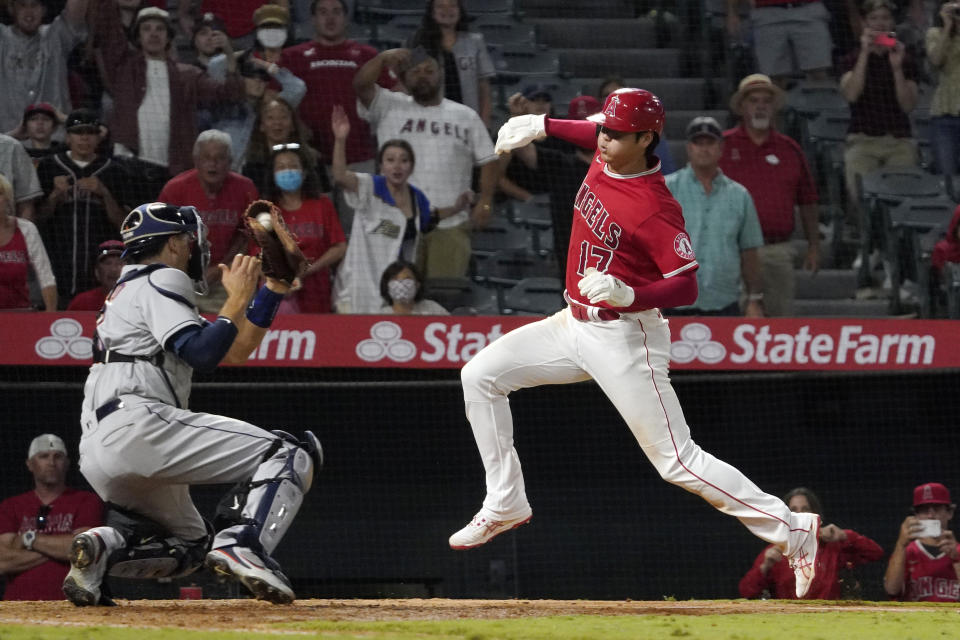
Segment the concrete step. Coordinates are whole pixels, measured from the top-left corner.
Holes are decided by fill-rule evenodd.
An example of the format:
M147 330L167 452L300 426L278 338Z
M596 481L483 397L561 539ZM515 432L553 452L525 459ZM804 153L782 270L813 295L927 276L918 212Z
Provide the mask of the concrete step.
M672 114L675 110L696 111L708 107L704 103L704 82L703 78L654 77L637 74L629 76L613 71L610 75L615 74L625 78L625 86L641 88L650 91L659 97L664 104L667 114L668 124L674 116ZM580 85L584 94L594 95L605 75L591 69L588 73L580 74L569 81ZM713 105L714 110L724 108L719 105ZM642 73L648 73L652 69L644 69Z
M682 75L682 52L678 49L667 48L657 49L653 48L637 49L632 48L588 49L554 48L553 52L559 55L562 71L573 76L587 76L602 77L615 74L624 77L637 77L641 75L656 78L676 78Z
M585 2L557 2L557 0L517 0L516 7L526 18L545 17L582 18L586 19L595 18L625 18L632 19L635 14L635 8L633 0L589 0Z
M814 275L807 271L798 268L795 272L796 289L795 294L795 300L812 299L851 300L855 297L857 289L857 273L851 269L821 269Z
M551 17L526 20L537 27L537 43L553 47L580 48L594 48L598 47L617 48L656 47L656 24L648 18L632 19L610 18L579 18L575 19Z
M794 316L799 317L820 317L824 318L837 317L850 317L854 318L873 317L889 317L889 302L885 300L867 300L809 299L796 299L794 303Z

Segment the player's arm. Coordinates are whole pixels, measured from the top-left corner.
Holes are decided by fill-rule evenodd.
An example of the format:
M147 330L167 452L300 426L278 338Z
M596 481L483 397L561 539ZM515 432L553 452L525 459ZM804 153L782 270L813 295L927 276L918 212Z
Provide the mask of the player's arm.
M668 308L693 304L697 297L698 288L694 269L689 269L678 274L636 287L631 286L612 275L589 268L578 284L581 295L587 298L591 304L606 303L611 307L640 309L661 308Z
M15 533L9 532L0 535L0 574L6 575L20 573L45 563L48 558L38 551L31 551L24 548L21 537Z
M595 149L597 137L597 124L586 120L564 120L547 118L543 115L521 115L512 117L500 128L495 146L495 153L502 154L508 152L549 136L556 137L586 149Z

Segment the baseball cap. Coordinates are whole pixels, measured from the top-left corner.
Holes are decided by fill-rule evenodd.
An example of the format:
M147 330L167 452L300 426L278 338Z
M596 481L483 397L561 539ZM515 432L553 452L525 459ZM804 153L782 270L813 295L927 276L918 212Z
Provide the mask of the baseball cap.
M33 458L34 456L47 451L57 451L67 455L67 450L64 442L59 436L52 434L42 434L32 440L28 450L28 459Z
M136 31L141 23L146 20L151 19L159 20L169 25L169 13L165 10L151 6L141 9L137 14L133 30Z
M38 113L43 113L53 119L56 124L57 121L56 110L51 104L44 102L36 103L28 105L24 111L23 118L24 121L28 120L29 118Z
M707 136L719 140L723 138L722 130L718 122L714 118L707 116L699 116L690 121L686 129L686 134L687 140L691 141L700 136Z
M583 120L592 115L600 111L602 106L600 102L592 96L585 95L573 98L570 102L568 108L568 118L571 119Z
M119 256L124 252L125 247L122 241L118 240L108 240L98 244L97 262L100 262L104 258L113 255Z
M948 489L941 483L926 483L915 487L913 494L913 507L929 504L952 504L950 493Z
M539 97L543 97L548 101L552 102L552 95L548 86L544 84L536 84L525 87L522 93L524 98L528 100L533 100Z
M286 27L290 21L290 16L289 12L286 8L279 5L271 4L264 4L257 9L253 15L253 22L256 27L261 27L267 25L276 25L282 27Z
M741 104L746 95L753 91L761 90L770 92L773 96L774 100L774 107L777 111L783 107L785 100L785 94L783 90L774 83L769 76L759 73L748 75L741 80L735 93L731 96L730 103L731 111L738 115L742 115Z
M193 34L195 37L199 31L204 28L209 28L215 31L225 31L225 26L222 20L213 13L211 12L205 12L195 24Z
M66 120L65 127L68 132L95 129L99 130L101 123L98 116L94 111L87 109L78 109L71 112Z

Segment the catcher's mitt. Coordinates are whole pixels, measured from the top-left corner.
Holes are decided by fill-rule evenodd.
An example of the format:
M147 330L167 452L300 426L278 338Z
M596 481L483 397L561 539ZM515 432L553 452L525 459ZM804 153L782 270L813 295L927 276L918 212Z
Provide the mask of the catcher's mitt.
M278 207L269 201L256 200L247 207L244 220L254 240L261 248L262 271L265 276L280 280L292 286L294 279L301 276L308 266L308 261L298 246L296 237L286 225ZM271 219L271 230L269 231L257 220L257 216L267 212Z

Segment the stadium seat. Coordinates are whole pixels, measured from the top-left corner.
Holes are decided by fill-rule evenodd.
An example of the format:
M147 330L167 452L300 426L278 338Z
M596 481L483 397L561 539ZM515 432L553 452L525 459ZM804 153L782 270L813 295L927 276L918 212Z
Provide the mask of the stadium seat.
M919 301L921 308L921 316L930 318L931 310L928 270L920 244L920 236L931 231L945 230L956 206L954 202L946 198L921 199L909 198L889 210L890 227L888 245L895 247L898 259L893 259L891 266L891 287L894 301L899 301L899 292L902 281L901 260L913 273L914 278L919 286ZM895 308L899 302L893 302Z
M470 30L481 33L484 37L485 42L489 44L508 45L527 45L537 42L537 36L533 25L522 23L508 15L486 14L478 17L470 23Z
M641 46L651 46L656 40L655 23L650 19L623 20L614 18L587 18L574 20L554 17L533 19L529 21L536 26L538 43L549 47L570 48L594 48L598 47L619 48L629 48Z
M564 286L561 280L555 277L530 277L522 280L504 293L503 300L504 307L500 310L505 314L528 315L549 315L563 308L565 304L563 297Z
M560 58L560 66L565 72L575 76L601 77L613 74L619 74L629 77L637 77L642 76L660 78L675 78L681 76L682 54L680 49L666 48L630 48L612 49L594 48L590 49L578 48L556 48L552 49ZM668 110L673 107L666 105Z
M425 4L422 0L358 0L355 7L355 15L357 22L380 24L387 22L395 16L406 15L422 16Z
M467 13L472 16L481 16L487 14L510 14L514 12L514 0L465 0L464 3Z
M512 201L511 206L511 218L513 222L528 229L530 233L532 250L539 255L545 255L552 251L552 233L549 233L553 225L550 198L549 194L539 194L534 196L527 202ZM543 241L549 239L548 243Z
M497 215L483 228L472 231L472 253L476 256L487 257L503 249L509 249L526 247L530 244L529 235L525 229L510 223L505 217Z
M477 265L482 268L477 274L477 280L501 287L511 287L527 277L556 277L560 276L558 266L554 260L542 258L526 248L502 249Z
M511 45L502 47L500 52L503 68L498 68L497 72L508 78L519 78L526 76L549 74L559 74L560 68L560 60L556 53L539 49L533 45Z
M429 278L424 283L424 296L439 303L455 315L497 315L499 311L497 295L495 290L485 288L467 278Z

